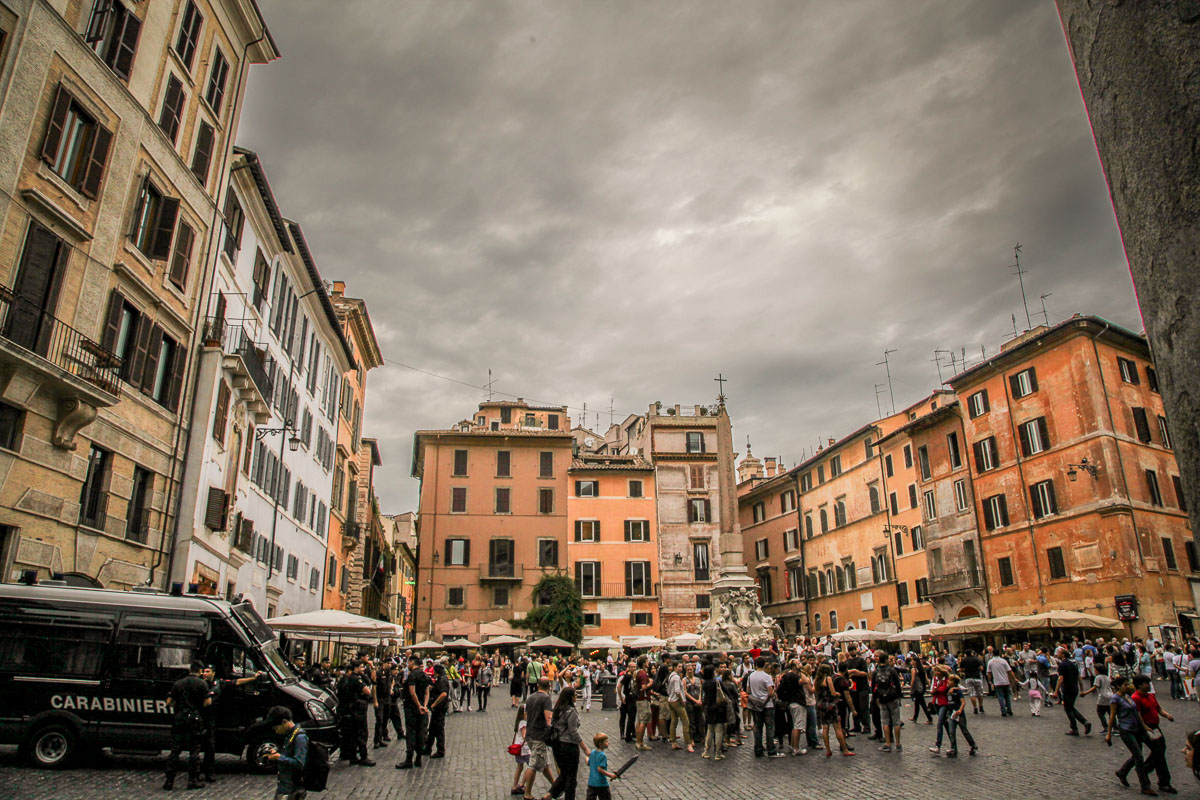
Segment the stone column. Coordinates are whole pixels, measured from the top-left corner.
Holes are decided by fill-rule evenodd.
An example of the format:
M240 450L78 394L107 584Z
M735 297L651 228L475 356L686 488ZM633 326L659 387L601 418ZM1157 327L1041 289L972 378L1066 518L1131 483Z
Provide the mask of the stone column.
M731 422L724 403L719 406L717 421L718 481L719 493L719 512L720 516L718 549L721 556L721 569L718 578L713 587L713 595L723 594L734 588L753 588L756 584L750 577L744 560L743 541L739 520Z

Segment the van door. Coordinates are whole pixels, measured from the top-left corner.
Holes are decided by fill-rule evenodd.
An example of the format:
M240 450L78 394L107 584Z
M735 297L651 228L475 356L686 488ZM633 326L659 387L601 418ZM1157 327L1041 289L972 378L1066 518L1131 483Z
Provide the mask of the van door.
M241 734L250 726L265 717L266 712L273 703L273 684L266 669L255 649L243 644L224 641L211 643L205 655L206 663L211 664L218 678L230 681L219 697L217 719L218 741L226 740L231 751L241 740ZM253 676L258 672L267 673L259 680L238 686L233 683L240 679Z
M208 631L204 618L124 614L116 635L115 662L111 680L111 692L117 703L116 712L105 716L108 745L130 749L154 751L169 748L172 713L167 703L173 683L188 675L191 662L199 656Z

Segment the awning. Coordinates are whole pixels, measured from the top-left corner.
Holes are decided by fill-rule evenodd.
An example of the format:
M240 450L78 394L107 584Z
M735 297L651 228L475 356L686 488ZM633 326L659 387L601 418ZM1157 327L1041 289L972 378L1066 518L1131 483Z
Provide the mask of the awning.
M315 611L266 619L266 624L277 632L286 632L292 639L337 639L362 643L376 642L385 639L403 639L403 627L394 624L333 609Z
M529 647L534 648L574 648L573 644L555 636L546 636L529 643Z
M888 642L895 642L918 641L930 637L944 626L937 623L931 622L892 634L886 638Z
M488 639L482 643L483 647L513 646L520 645L525 645L529 643L521 637L502 635Z

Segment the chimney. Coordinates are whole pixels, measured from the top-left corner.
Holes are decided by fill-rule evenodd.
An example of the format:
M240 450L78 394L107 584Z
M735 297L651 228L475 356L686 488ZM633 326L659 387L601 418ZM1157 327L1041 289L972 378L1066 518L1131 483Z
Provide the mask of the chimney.
M835 445L837 440L833 438L829 438L828 441L828 446L831 447Z
M765 475L768 479L774 477L777 473L777 462L776 457L765 457Z
M344 296L345 289L345 285L344 281L340 281L334 280L332 286L332 295L336 297Z

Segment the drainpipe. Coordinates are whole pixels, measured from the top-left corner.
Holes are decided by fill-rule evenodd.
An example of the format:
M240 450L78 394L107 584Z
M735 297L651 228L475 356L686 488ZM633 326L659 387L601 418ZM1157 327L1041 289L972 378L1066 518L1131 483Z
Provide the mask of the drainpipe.
M800 545L800 564L803 607L804 629L806 638L811 635L811 631L809 615L809 605L806 558L806 542L805 529L800 500L801 494L798 475L793 473L792 479L796 500L797 533Z

